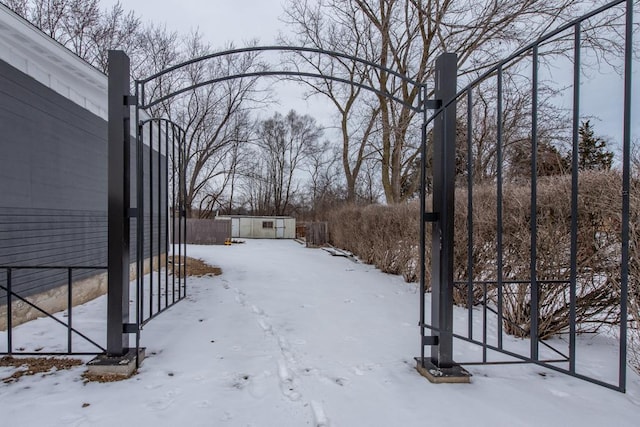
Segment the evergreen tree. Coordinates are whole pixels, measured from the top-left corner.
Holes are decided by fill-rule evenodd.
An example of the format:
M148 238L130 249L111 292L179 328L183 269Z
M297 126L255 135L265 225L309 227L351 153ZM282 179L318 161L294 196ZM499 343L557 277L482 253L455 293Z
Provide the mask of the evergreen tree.
M570 164L567 160L554 145L547 141L543 140L538 142L537 167L537 176L549 176L565 174L570 169ZM527 177L531 177L531 161L532 163L530 141L523 141L513 146L510 156L510 165L509 172L512 178Z
M579 161L578 165L580 170L600 170L605 171L610 170L613 158L613 152L609 151L605 140L595 136L593 128L589 120L583 121L579 129L579 142L578 149Z

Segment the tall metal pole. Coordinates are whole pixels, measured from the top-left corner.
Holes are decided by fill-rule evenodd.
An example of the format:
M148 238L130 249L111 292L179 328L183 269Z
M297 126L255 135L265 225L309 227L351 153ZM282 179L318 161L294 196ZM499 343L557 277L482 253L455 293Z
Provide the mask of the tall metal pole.
M130 119L129 103L130 85L130 59L124 52L111 50L108 53L108 297L107 320L107 354L115 356L124 354L128 349L128 336L123 329L129 321L129 263L130 227L129 215L130 211Z
M438 221L434 223L432 235L432 304L431 321L438 344L431 347L431 362L439 368L453 368L453 264L455 167L456 101L446 104L455 97L457 80L457 54L445 53L436 60L435 79L435 98L441 100L446 107L434 121L433 132L434 137L433 156L433 199L434 211L438 213Z
M436 59L434 101L426 101L426 91L422 98L425 115L423 123L427 124L426 112L427 108L439 108L433 117L433 160L432 165L433 187L433 212L425 213L427 152L426 147L427 134L424 125L422 135L421 210L420 243L421 257L420 310L421 356L416 359L418 372L433 383L469 383L471 374L453 361L453 297L454 283L453 266L454 244L454 209L455 187L457 56L445 53ZM431 245L431 325L425 325L425 276L426 222L432 222ZM431 346L430 359L425 357L425 346ZM425 326L431 329L431 336L424 336Z

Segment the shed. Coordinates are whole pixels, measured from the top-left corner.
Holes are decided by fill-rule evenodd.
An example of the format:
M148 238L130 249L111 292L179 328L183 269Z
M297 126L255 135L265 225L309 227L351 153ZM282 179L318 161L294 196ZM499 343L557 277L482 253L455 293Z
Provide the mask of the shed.
M235 238L254 238L277 239L295 239L296 222L295 218L286 216L246 216L234 215L232 216L219 216L218 219L231 219L231 236Z

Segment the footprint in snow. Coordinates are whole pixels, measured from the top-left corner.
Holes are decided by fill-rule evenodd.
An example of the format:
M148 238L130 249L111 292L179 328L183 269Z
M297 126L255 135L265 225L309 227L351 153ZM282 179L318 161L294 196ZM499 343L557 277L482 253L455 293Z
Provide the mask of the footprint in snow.
M311 401L311 408L313 413L314 423L315 427L329 427L329 421L324 411L323 405L317 401Z
M256 399L260 399L267 395L269 390L268 388L267 379L273 375L269 371L265 371L259 375L252 377L248 387L249 394Z
M212 402L208 400L204 400L199 402L196 404L196 407L201 408L207 408L212 406Z
M261 328L262 328L265 333L270 334L272 333L272 326L262 318L258 318L257 321L257 322Z
M168 394L168 395L157 400L147 403L147 407L153 411L165 410L172 406L175 401L175 400L172 396Z
M86 416L80 415L70 415L60 418L60 422L61 421L63 425L72 426L77 426L86 425L87 421L88 421Z
M286 364L283 360L278 360L278 374L280 381L281 390L284 396L288 398L292 401L298 401L302 396L295 390L294 379L289 369Z
M568 393L561 391L553 389L549 389L550 393L558 397L562 397L562 398L571 396Z

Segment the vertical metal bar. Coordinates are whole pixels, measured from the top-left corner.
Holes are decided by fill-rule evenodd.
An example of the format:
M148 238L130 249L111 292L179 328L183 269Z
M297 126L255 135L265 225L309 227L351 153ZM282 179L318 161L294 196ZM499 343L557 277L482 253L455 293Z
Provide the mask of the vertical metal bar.
M473 259L474 247L473 230L474 226L473 221L473 162L473 140L472 136L473 122L473 102L472 89L470 88L467 93L467 236L468 240L467 245L467 272L468 276L467 289L468 329L468 337L473 340L473 298L474 294L473 283L474 278L473 269Z
M426 238L425 234L426 230L425 222L426 206L426 179L427 151L426 149L427 137L426 121L427 117L427 109L424 103L426 99L426 87L422 86L420 91L421 103L423 107L421 135L421 148L420 199L420 252L419 256L420 268L420 315L419 319L420 331L420 363L424 368L425 350L425 324L426 320L425 311L425 302L426 284L425 280L426 272L426 268L425 264L426 260Z
M138 326L144 322L145 295L144 286L144 191L144 126L139 120L138 125L138 132L136 144L136 182L137 204L136 233L136 280L138 292L138 298L137 302L138 310Z
M135 84L136 92L136 151L136 168L135 172L136 182L136 259L136 357L136 369L140 368L140 361L138 357L140 354L140 325L142 324L144 291L142 288L142 277L140 263L140 221L143 203L141 203L141 185L140 176L142 175L140 171L143 169L141 156L142 148L143 126L140 125L140 106L144 101L144 87L137 80Z
M139 190L140 188L139 173L141 162L141 154L142 128L140 124L140 103L144 101L141 97L140 88L140 84L137 80L135 83L135 92L136 100L135 113L136 145L135 150L136 156L135 171L136 209L136 260L135 264L136 272L136 335L135 339L136 345L136 367L139 367L138 357L140 346L140 326L142 322L143 305L142 300L143 296L141 283L142 277L140 273L139 250L139 237L140 211L141 207Z
M487 307L488 300L487 295L487 285L484 281L482 285L483 291L483 329L482 344L483 342L482 349L482 359L483 363L487 363L487 313L488 310Z
M433 177L433 199L434 209L438 214L438 221L434 223L432 235L432 324L439 343L431 347L431 360L438 368L448 368L453 366L453 290L454 286L453 275L455 163L456 145L455 141L456 117L456 108L457 54L444 53L437 58L435 72L435 97L443 102L446 106L434 122Z
M184 198L183 209L183 213L182 217L184 230L182 235L184 248L184 259L183 268L184 282L183 297L186 297L187 287L187 246L186 242L187 234L187 228L186 213L187 207L186 202L187 188L186 190L187 180L186 178L187 174L188 160L186 148L186 144L184 143L182 144L183 152L183 160L184 166L182 175L183 189Z
M158 159L157 166L157 174L158 178L157 185L158 190L157 199L157 250L157 272L158 294L158 309L161 309L162 288L161 277L162 272L161 270L162 238L161 234L162 226L162 155L161 157L162 149L162 126L163 122L158 121L158 142L157 155Z
M124 332L123 324L128 323L129 317L129 249L130 227L129 213L130 201L130 133L129 123L130 113L127 97L130 90L130 62L128 57L123 51L109 50L108 55L108 143L108 286L107 353L111 355L123 355L128 346L128 336Z
M178 167L179 171L178 196L178 299L181 299L182 295L182 245L182 218L184 206L184 200L185 194L183 191L183 177L184 163L182 146L178 146Z
M169 283L168 269L169 251L169 201L168 197L169 173L169 129L168 122L166 122L167 126L165 128L165 178L162 183L164 190L164 205L163 209L165 214L165 242L164 246L165 258L164 268L165 270L165 306L169 306L169 293L168 289ZM172 124L172 135L174 131L174 127Z
M570 265L570 308L569 321L570 325L569 350L569 358L570 372L575 374L576 360L575 362L576 351L575 347L576 341L576 297L577 275L578 218L579 162L579 130L580 108L580 92L581 32L580 22L574 26L574 48L573 93L573 125L572 138L573 142L572 153L572 178L571 211L571 242Z
M497 68L497 207L497 271L497 347L502 350L503 340L503 163L503 102L502 98L503 90L503 70L501 66Z
M12 330L13 326L12 317L12 299L13 294L12 285L12 269L7 267L7 351L8 355L12 355L13 351L12 350L13 346L12 345Z
M180 176L176 172L177 159L175 135L174 133L172 140L172 150L173 154L172 159L172 210L171 220L172 222L172 249L171 253L172 259L172 296L174 304L176 300L176 267L177 269L176 260L176 214L178 210L177 208L176 187L176 178Z
M154 281L153 266L153 256L154 244L153 231L154 223L153 219L154 211L154 198L153 194L154 190L153 171L153 150L154 142L153 121L149 121L149 157L148 161L149 171L149 184L148 188L149 192L149 244L150 249L148 255L149 263L149 300L150 316L152 316L154 312L153 301Z
M539 357L538 335L539 323L539 286L537 276L537 172L538 150L538 134L537 130L538 118L538 65L539 67L538 44L533 46L532 59L532 110L531 139L531 220L530 230L531 234L530 252L531 256L530 261L530 278L531 282L530 299L531 314L530 341L530 358L537 361Z
M67 321L67 336L68 346L67 353L70 354L72 353L72 325L73 321L72 312L73 303L72 296L73 298L72 279L72 269L68 267L67 287L68 291L67 300L68 323Z
M631 123L632 89L633 21L633 0L627 0L626 4L625 37L625 64L623 130L623 157L622 222L621 238L622 242L621 259L620 332L619 371L619 377L618 381L620 390L624 392L626 388L627 336L628 306L627 308L629 270L628 265L629 261L630 217L630 172L631 142Z

